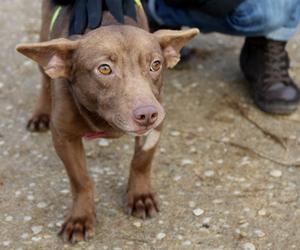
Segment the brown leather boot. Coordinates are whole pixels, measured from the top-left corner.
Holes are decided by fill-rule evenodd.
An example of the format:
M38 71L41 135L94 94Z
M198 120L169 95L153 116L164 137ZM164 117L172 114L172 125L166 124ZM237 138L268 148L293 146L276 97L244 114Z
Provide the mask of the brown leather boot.
M240 55L240 66L246 78L249 82L252 90L254 101L259 108L266 112L276 114L283 114L281 115L289 114L296 110L299 100L299 90L298 88L290 77L288 72L289 66L289 58L285 48L287 42L276 41L260 37L245 38L245 42Z

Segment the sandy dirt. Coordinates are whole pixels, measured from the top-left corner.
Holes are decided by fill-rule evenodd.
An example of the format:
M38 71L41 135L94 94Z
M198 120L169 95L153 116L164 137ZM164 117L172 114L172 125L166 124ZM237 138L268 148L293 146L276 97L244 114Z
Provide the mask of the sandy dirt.
M166 125L154 165L154 183L161 205L161 212L155 219L142 221L126 216L123 211L123 203L129 164L133 150L133 138L127 137L112 141L94 141L85 143L90 174L95 183L98 220L95 239L72 246L62 242L57 233L71 203L68 179L62 164L54 152L49 134L31 134L25 130L26 122L34 105L40 85L40 76L35 64L15 52L14 48L18 43L37 41L40 23L40 0L1 0L0 11L0 73L0 249L44 249L116 249L248 249L300 249L300 168L300 110L291 116L281 117L271 116L261 112L254 107L238 65L239 50L244 39L213 34L199 36L193 43L198 55L166 74L165 87L165 106L167 110ZM288 49L292 58L291 75L300 83L300 34L290 41Z

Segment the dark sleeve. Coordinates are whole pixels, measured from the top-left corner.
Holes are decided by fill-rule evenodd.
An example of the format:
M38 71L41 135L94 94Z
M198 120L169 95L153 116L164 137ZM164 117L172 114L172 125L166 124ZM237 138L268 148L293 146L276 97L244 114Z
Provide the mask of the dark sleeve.
M165 0L166 3L171 6L182 9L196 9L200 11L204 12L210 15L215 16L221 17L225 16L245 0Z
M52 0L52 3L56 5L69 5L74 3L76 1L74 0Z

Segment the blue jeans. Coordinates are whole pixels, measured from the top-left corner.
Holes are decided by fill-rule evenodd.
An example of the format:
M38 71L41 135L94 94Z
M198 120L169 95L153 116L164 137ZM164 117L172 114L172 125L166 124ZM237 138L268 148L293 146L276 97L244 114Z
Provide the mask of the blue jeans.
M203 33L214 32L218 32L232 35L247 36L262 36L273 40L284 41L288 41L295 32L300 21L300 0L246 0L240 4L237 8L232 11L225 17L213 17L198 10L188 9L177 9L165 4L164 0L149 0L149 10L153 17L159 24L173 27L176 26L181 26L198 27ZM222 0L218 2L222 5Z

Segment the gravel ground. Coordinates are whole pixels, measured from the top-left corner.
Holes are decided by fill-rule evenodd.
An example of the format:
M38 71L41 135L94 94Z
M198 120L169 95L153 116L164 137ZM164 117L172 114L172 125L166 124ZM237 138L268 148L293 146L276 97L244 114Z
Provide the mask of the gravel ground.
M133 146L133 138L127 137L112 141L93 141L85 144L90 172L95 182L98 220L95 239L72 246L63 243L56 235L71 202L68 179L61 163L54 152L49 134L30 134L24 128L36 99L40 78L36 65L15 52L16 43L37 41L40 22L40 0L1 0L0 11L0 57L0 118L0 249L89 249L229 249L300 249L300 201L299 194L300 172L300 110L291 116L277 117L264 114L256 109L249 97L245 82L238 68L238 55L243 39L219 35L201 35L194 42L197 56L166 74L165 89L165 105L167 109L167 118L162 140L155 160L154 173L154 186L159 194L161 213L154 219L142 221L126 216L123 212L122 204ZM300 33L289 44L289 51L292 58L291 75L300 83Z

